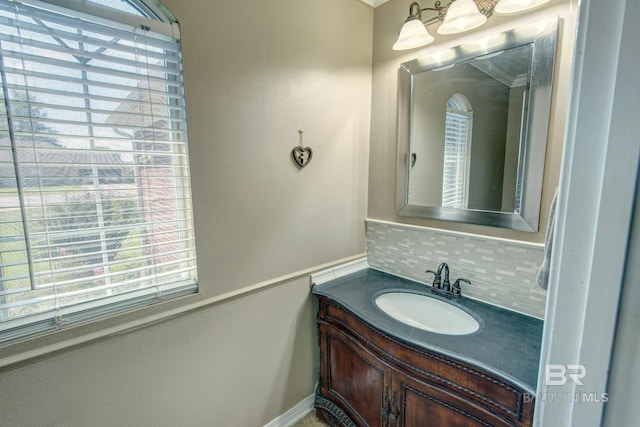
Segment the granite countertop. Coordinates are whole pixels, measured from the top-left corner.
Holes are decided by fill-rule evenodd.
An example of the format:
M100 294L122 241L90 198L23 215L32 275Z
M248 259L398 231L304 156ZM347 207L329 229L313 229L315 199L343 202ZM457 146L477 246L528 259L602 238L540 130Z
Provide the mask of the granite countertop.
M449 302L475 314L481 321L480 329L472 334L464 335L444 335L430 332L409 326L396 320L385 313L375 305L374 299L381 293L400 290L434 296L427 285L371 269L365 269L313 287L313 294L327 297L337 302L375 328L404 341L431 351L435 351L454 359L477 367L522 387L528 393L534 395L536 390L543 324L541 320L474 300L466 298Z

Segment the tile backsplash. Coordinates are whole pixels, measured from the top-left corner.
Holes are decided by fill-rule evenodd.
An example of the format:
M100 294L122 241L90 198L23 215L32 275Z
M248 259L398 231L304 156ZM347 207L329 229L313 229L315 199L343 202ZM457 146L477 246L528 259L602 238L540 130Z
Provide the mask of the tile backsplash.
M538 244L401 224L367 219L366 224L366 240L368 263L372 268L417 281L431 284L434 275L424 273L428 269L435 270L442 261L449 265L451 282L458 278L465 278L471 281L472 285L462 284L462 295L541 319L544 317L547 292L536 285L536 274L543 257L543 244Z

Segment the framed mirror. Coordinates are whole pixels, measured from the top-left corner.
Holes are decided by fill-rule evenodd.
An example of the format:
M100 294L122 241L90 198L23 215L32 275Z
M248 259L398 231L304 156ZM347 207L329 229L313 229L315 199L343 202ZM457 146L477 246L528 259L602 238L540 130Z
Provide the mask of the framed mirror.
M437 52L400 65L398 81L398 145L396 207L398 215L478 224L534 232L538 230L542 184L547 140L558 21L554 18L493 35L487 38Z

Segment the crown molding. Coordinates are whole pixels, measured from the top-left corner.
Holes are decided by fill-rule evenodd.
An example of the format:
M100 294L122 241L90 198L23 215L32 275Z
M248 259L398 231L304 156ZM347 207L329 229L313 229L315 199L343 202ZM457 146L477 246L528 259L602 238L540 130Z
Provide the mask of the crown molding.
M367 4L375 8L376 7L381 5L390 0L360 0Z

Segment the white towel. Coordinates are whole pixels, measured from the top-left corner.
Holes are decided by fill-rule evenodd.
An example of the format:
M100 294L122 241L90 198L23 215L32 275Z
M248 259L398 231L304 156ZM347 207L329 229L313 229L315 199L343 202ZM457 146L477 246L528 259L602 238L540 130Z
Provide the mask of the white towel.
M545 290L548 289L549 271L553 241L553 237L555 225L556 208L558 193L558 189L556 188L555 193L550 208L545 238L544 257L543 261L538 271L536 279L538 285Z

